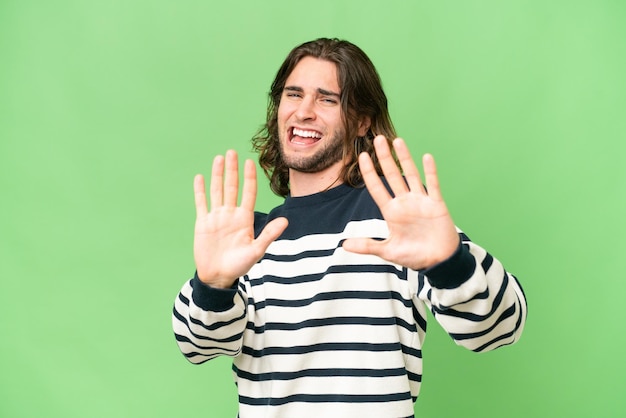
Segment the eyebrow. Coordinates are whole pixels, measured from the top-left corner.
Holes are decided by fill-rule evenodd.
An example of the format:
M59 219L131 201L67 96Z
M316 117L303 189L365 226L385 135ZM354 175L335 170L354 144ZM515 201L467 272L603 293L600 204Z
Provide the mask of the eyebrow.
M341 97L339 93L333 92L325 89L319 88L317 88L317 92L322 95L329 96L333 96L339 98ZM296 86L285 86L283 90L291 91L304 92L303 88Z

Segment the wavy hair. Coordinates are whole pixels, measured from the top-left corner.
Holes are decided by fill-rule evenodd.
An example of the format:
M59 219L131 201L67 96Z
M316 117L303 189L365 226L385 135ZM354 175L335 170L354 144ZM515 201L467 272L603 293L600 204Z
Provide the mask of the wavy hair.
M337 68L342 116L346 134L344 139L343 156L346 163L340 174L340 180L356 188L364 184L358 164L358 155L362 152L367 152L371 157L378 173L382 173L373 146L373 138L382 133L390 142L396 135L388 110L387 98L383 90L379 74L370 59L359 47L345 40L321 38L296 46L288 55L276 74L269 93L266 122L252 139L253 149L259 153L259 162L270 182L270 188L276 194L283 197L289 195L289 169L281 158L278 131L277 113L287 78L301 59L309 56L335 63ZM359 120L368 117L371 123L364 137L357 137Z

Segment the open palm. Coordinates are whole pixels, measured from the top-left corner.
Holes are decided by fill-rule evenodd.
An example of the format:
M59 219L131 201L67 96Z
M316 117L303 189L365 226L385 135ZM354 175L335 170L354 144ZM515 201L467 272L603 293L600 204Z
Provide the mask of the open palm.
M208 211L204 179L202 175L197 175L194 180L196 219L194 235L194 255L198 276L203 282L217 288L226 288L231 286L238 278L244 274L262 257L270 243L276 239L287 226L287 219L278 218L269 223L257 238L254 237L254 209L257 188L256 169L252 160L246 160L244 168L244 181L240 206L237 206L239 187L238 164L236 151L229 150L225 156L218 156L214 158L210 187L210 195L211 207Z
M363 153L359 158L359 164L366 186L388 225L389 235L386 240L380 241L369 238L352 238L345 241L343 247L348 251L364 254L373 254L393 263L417 270L430 267L450 257L458 247L459 237L454 224L440 192L434 159L430 154L424 155L423 162L426 184L424 188L417 168L404 141L398 138L393 141L393 146L405 176L403 176L393 157L387 141L382 135L374 139L375 150L389 189L385 185L377 173L369 154Z

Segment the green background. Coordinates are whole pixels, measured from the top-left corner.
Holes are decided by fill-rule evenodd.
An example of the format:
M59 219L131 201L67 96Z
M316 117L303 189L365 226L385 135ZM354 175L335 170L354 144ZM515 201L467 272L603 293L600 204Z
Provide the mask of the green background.
M418 417L620 417L626 415L623 304L626 287L623 268L626 202L624 194L626 137L626 3L622 1L478 1L301 1L115 0L0 0L0 417L235 417L236 395L227 358L192 367L179 353L170 328L171 307L178 290L193 272L192 233L194 217L192 178L198 172L208 174L213 156L231 147L252 158L249 139L264 120L267 92L280 63L294 45L323 35L349 39L368 52L382 76L396 127L416 155L430 151L437 158L443 190L456 223L503 262L522 282L530 304L526 331L518 345L486 354L475 354L456 347L434 322L425 345L424 386L416 407ZM268 210L279 202L262 181L257 209Z

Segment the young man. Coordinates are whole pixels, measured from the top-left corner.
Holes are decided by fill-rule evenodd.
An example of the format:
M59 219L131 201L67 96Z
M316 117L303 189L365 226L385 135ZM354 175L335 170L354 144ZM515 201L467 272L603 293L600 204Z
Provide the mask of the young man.
M456 228L442 198L432 155L423 156L426 188L403 140L395 138L379 76L367 56L356 46L346 41L320 39L295 47L280 68L271 89L266 126L252 139L274 192L285 197L284 203L267 214L254 212L257 185L254 163L246 160L241 202L237 207L239 181L236 152L230 151L214 159L210 184L210 205L208 209L203 176L197 176L194 183L197 215L194 244L196 275L184 285L174 305L173 327L180 349L190 362L199 364L223 354L232 356L241 418L276 417L413 417L413 404L419 393L422 370L421 349L426 330L427 308L457 343L479 353L516 342L520 337L526 318L526 301L517 280L495 259Z

